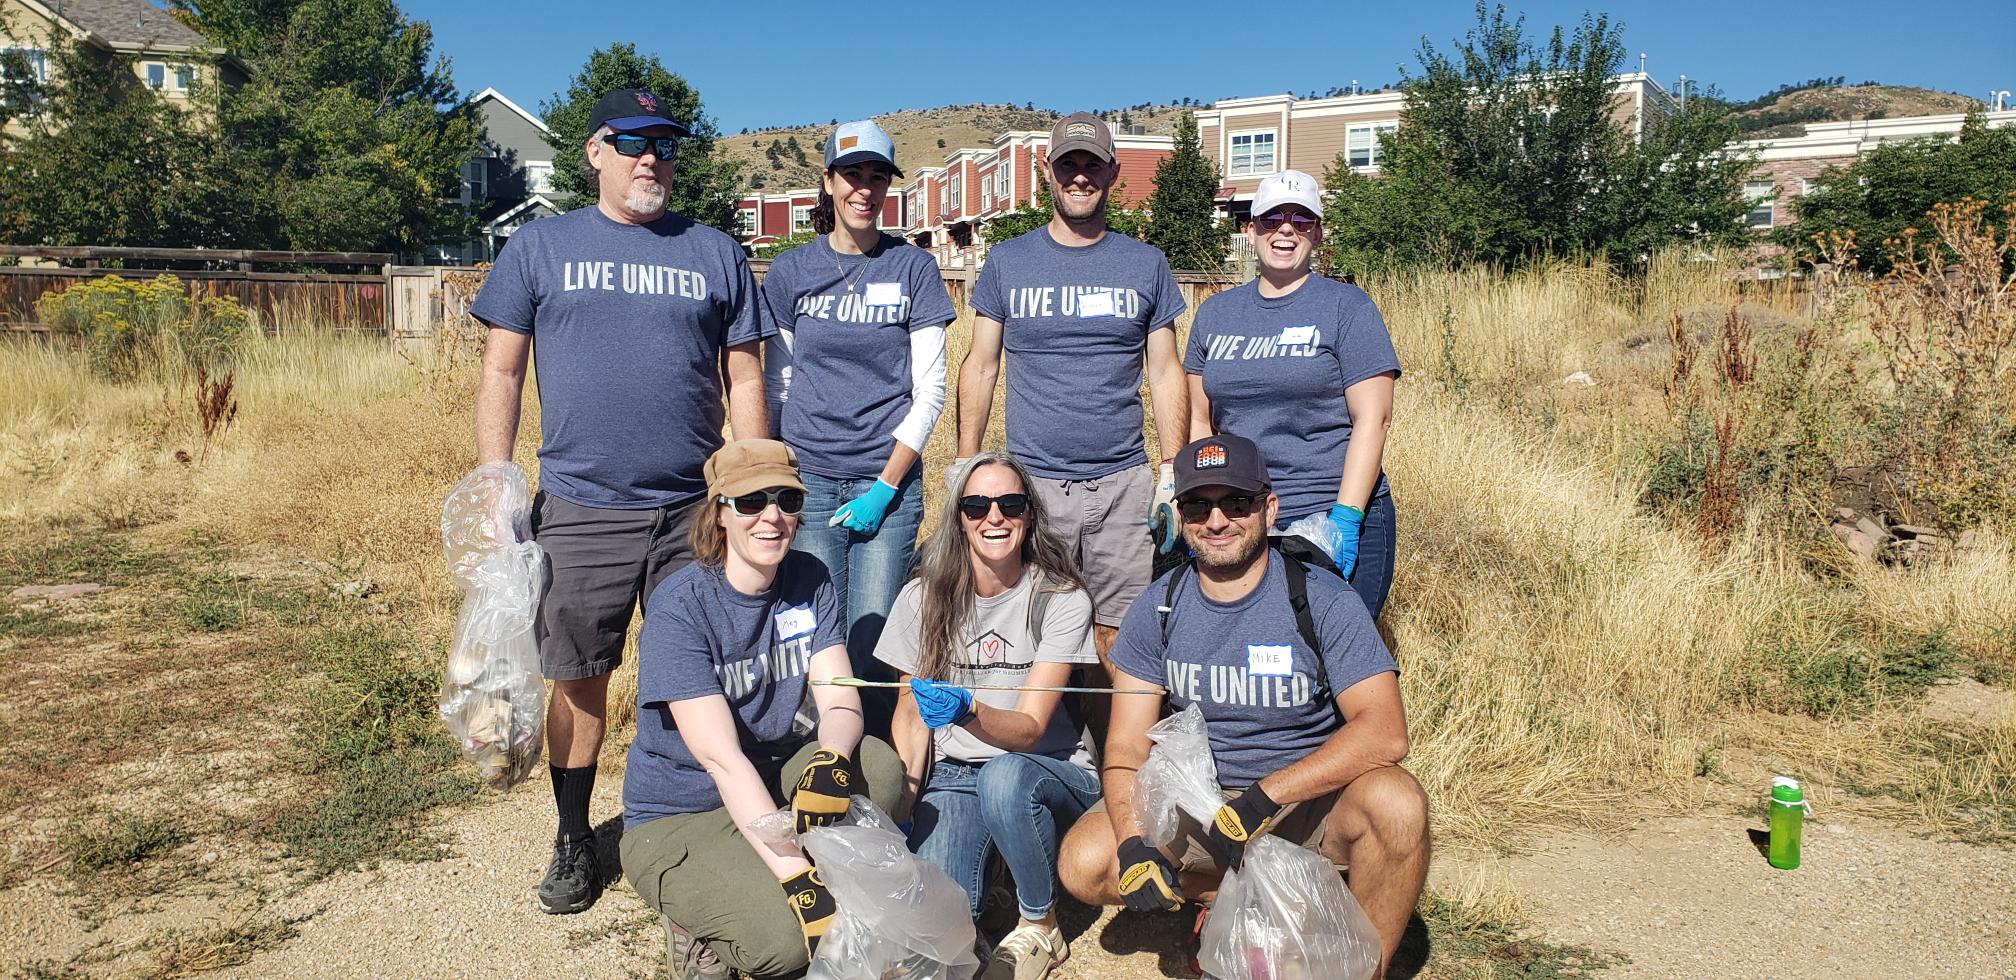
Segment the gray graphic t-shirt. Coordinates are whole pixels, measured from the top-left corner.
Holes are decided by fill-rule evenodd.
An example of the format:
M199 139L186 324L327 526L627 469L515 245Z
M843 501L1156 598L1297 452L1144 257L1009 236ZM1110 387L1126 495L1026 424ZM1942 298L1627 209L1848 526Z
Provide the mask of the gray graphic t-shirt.
M487 324L532 336L543 442L539 451L541 488L585 507L641 509L682 504L704 492L703 463L721 445L724 414L719 368L723 347L756 341L766 332L750 271L738 244L722 233L673 214L643 226L618 223L591 206L526 224L510 238L471 306L471 315Z
M652 593L638 643L638 711L636 733L629 750L623 790L625 828L667 815L710 811L723 805L713 780L696 761L673 722L668 702L713 695L724 696L735 716L744 754L759 767L788 760L811 736L794 723L806 698L809 659L816 653L844 643L844 623L824 564L806 553L789 552L769 592L747 596L729 585L720 567L694 563L665 578Z
M1344 391L1353 383L1401 369L1384 321L1371 299L1359 287L1313 275L1287 297L1261 298L1256 280L1205 299L1196 314L1184 357L1184 372L1200 376L1210 403L1214 430L1253 439L1267 461L1274 490L1281 502L1278 520L1282 526L1308 514L1324 512L1335 502L1353 426ZM1373 493L1387 492L1383 474Z
M1175 710L1198 704L1204 716L1221 786L1241 789L1313 752L1340 724L1335 705L1335 694L1379 673L1398 670L1357 594L1334 574L1311 568L1305 589L1323 651L1329 691L1319 690L1316 651L1310 650L1297 630L1279 554L1269 554L1269 566L1261 584L1239 601L1221 604L1202 595L1195 572L1186 573L1170 615L1168 649L1162 649L1156 606L1165 593L1166 580L1157 580L1129 609L1110 652L1113 666L1138 679L1163 686Z
M1094 479L1145 463L1141 389L1145 340L1151 331L1168 327L1187 308L1163 254L1153 246L1111 231L1089 247L1063 247L1041 227L993 247L972 291L974 312L1002 323L1007 395L1005 420L1008 449L1036 474L1051 479Z
M911 407L913 388L908 334L913 328L941 326L956 318L940 271L930 253L885 234L875 253L850 256L833 251L823 235L776 257L761 285L768 323L793 330L790 388L775 421L781 440L795 448L803 470L835 479L877 478L889 456L894 429ZM780 338L766 342L766 357L783 356Z
M1013 587L994 597L975 597L975 614L965 630L965 646L947 679L955 684L1024 685L1035 663L1097 664L1091 637L1092 611L1090 598L1082 591L1050 594L1044 604L1039 643L1028 636L1029 604L1034 594L1032 575L1025 574ZM922 584L914 579L901 590L875 650L876 658L903 673L914 674L921 655ZM1051 715L1045 733L1029 753L1071 760L1090 771L1093 763L1061 702ZM985 742L956 725L935 732L933 757L977 764L1004 754L1004 750ZM1021 695L1013 691L974 691L975 699L994 708L1013 709Z

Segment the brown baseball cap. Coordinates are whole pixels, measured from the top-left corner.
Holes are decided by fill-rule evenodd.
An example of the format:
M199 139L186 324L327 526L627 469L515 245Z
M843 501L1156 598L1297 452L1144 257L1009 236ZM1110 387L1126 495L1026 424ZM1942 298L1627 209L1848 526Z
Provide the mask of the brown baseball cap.
M766 439L745 439L728 443L706 460L703 471L709 495L714 498L739 496L753 491L775 488L805 489L798 472L795 453L782 442Z
M1073 150L1084 150L1109 163L1115 159L1113 138L1109 127L1099 116L1085 112L1075 112L1059 120L1051 131L1048 159L1054 161Z

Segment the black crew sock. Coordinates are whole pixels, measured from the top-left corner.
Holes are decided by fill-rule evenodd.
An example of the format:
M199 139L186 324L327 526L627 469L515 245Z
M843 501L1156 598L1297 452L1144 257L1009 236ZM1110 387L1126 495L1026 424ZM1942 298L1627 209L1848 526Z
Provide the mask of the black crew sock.
M582 839L592 836L593 832L589 817L590 800L597 770L597 765L572 768L564 768L549 764L558 818L558 836L563 839Z

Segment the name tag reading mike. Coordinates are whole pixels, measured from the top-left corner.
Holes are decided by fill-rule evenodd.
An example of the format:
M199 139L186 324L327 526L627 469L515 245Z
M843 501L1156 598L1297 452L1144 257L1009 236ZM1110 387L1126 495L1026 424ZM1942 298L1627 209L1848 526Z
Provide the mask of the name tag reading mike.
M1248 644L1249 667L1248 671L1251 676L1288 676L1292 674L1292 647L1288 645L1272 645Z

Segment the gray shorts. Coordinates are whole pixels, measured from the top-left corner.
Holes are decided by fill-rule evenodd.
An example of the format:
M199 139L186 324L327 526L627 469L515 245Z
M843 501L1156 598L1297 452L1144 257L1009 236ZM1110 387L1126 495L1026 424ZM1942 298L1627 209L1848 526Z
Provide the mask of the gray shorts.
M534 627L545 677L556 680L577 680L609 674L622 663L622 651L633 610L647 602L651 591L667 575L691 563L690 523L699 501L673 507L639 510L602 509L580 505L541 491L535 498L532 517L534 539L544 549L548 575Z
M1078 562L1094 604L1096 623L1117 628L1126 612L1150 581L1154 550L1146 522L1153 495L1154 469L1147 463L1091 480L1056 480L1033 475L1033 491L1042 501L1052 532L1059 536Z

